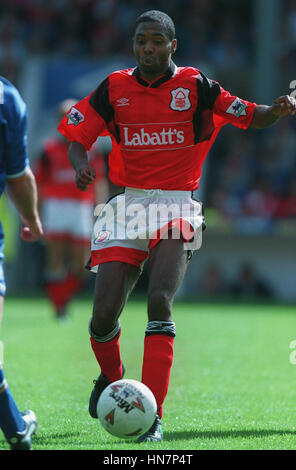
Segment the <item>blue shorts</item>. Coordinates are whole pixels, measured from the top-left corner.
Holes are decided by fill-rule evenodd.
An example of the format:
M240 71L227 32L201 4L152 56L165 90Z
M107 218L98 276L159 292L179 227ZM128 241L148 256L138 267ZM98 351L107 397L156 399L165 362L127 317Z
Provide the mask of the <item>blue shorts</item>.
M0 221L0 295L4 296L6 291L6 287L5 280L3 264L4 260L4 236L1 223Z

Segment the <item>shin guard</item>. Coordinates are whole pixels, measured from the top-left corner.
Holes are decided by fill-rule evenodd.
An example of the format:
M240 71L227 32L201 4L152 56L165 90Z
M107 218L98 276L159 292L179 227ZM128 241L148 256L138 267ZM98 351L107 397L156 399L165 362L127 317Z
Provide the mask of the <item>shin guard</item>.
M98 336L92 331L91 322L90 323L89 329L90 335L91 346L101 370L102 374L111 382L121 379L122 375L122 363L121 359L120 350L119 340L121 333L119 322L116 326L109 334L103 337Z

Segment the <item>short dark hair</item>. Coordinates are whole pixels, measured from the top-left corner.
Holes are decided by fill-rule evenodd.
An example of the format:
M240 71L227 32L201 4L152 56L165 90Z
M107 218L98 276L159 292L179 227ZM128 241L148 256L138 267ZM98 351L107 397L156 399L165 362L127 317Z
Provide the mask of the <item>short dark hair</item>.
M145 12L138 17L135 22L134 27L134 31L133 29L134 34L139 24L145 22L156 22L160 24L164 30L168 38L172 41L175 37L175 26L173 21L170 16L163 12L156 10L151 10L146 12Z

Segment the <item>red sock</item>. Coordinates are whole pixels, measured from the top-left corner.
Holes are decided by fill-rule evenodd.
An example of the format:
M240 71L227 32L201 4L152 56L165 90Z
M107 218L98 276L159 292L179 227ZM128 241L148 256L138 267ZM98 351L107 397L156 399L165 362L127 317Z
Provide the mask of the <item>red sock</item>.
M110 382L113 382L122 379L122 363L121 359L120 352L119 340L121 332L119 332L117 336L111 340L106 342L97 342L94 338L90 337L91 345L96 358L100 366L102 374L107 377Z
M65 300L66 302L70 301L73 296L80 290L83 285L83 281L77 276L73 274L69 273L67 277L64 282L64 292Z
M59 281L50 281L46 283L45 289L48 296L50 300L53 304L56 309L62 308L64 305L64 291L63 287L65 282L66 281L63 280Z
M174 338L166 335L150 335L145 337L144 346L144 352L142 374L142 381L153 393L157 402L158 412L161 419L163 412L163 405L168 389L171 369L173 361L173 352Z
M69 273L66 278L56 281L50 281L46 283L45 289L49 298L57 310L64 307L78 291L79 291L83 284L83 281L78 277Z

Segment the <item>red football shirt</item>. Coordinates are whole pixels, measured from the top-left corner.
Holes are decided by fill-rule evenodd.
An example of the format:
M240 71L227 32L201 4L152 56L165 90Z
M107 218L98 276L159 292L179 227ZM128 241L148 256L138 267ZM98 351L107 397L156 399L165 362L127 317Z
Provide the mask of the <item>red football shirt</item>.
M95 197L93 184L89 191L85 192L78 190L75 184L75 174L74 170L70 164L68 158L68 153L69 143L60 139L51 138L46 140L43 147L43 154L37 161L34 171L38 187L39 193L41 198L47 198L70 199L95 203ZM95 169L98 180L105 177L105 164L103 155L96 152L90 152L90 160Z
M117 71L109 75L95 91L71 108L58 127L59 131L71 141L79 141L89 150L99 135L111 135L113 147L109 157L109 176L114 185L149 189L178 190L193 190L198 189L202 165L219 131L225 124L229 123L246 130L251 123L256 104L241 99L224 90L217 82L209 79L194 67L178 67L172 62L167 72L152 83L146 82L140 75L138 68Z

